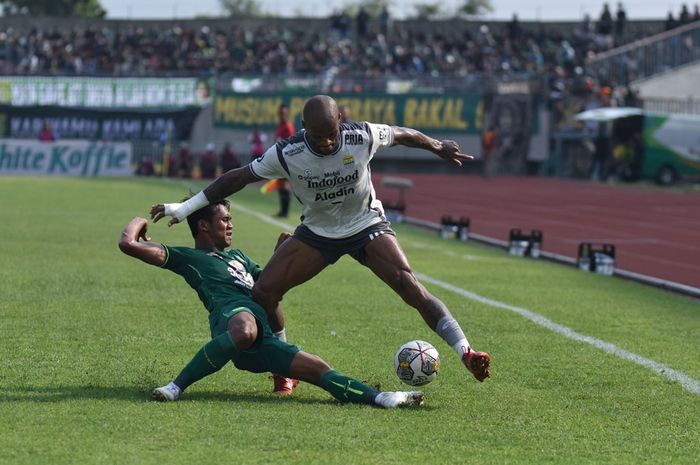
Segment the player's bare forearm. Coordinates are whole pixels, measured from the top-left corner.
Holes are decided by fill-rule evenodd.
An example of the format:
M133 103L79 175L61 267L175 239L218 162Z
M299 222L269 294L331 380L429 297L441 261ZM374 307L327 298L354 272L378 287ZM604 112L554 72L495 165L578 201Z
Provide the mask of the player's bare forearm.
M395 145L402 145L408 147L419 148L436 153L440 147L440 141L426 135L415 129L396 126L392 126L393 134L393 140Z
M124 253L152 265L161 266L165 263L166 257L166 252L164 248L161 244L150 242L150 238L147 234L148 222L145 218L136 217L129 222L124 229L121 234L119 245L120 250Z
M408 147L424 149L433 152L441 158L458 166L462 166L462 162L472 160L473 156L462 153L457 143L452 140L438 140L428 136L417 130L403 127L392 126L394 145L402 145Z
M248 165L237 169L230 170L223 174L208 186L204 190L204 194L210 202L221 200L239 191L248 184L258 180L252 173Z

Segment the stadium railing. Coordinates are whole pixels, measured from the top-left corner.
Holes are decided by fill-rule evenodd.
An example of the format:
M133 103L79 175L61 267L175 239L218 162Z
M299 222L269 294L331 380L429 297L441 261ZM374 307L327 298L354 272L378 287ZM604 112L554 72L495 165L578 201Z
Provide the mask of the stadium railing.
M692 99L694 98L684 99L658 98L647 98L644 99L644 109L649 112L664 113L678 113L685 114L700 115L700 99Z
M633 81L645 78L700 60L700 22L694 22L617 48L597 55L587 60L587 67L596 78L614 85L626 85Z

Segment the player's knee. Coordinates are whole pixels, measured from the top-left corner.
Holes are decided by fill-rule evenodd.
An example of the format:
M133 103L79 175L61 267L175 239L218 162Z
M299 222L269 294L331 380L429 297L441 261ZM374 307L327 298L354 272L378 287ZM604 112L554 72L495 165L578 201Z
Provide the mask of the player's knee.
M238 350L244 350L252 346L256 341L258 334L257 324L254 317L246 312L242 318L232 318L229 321L228 330Z

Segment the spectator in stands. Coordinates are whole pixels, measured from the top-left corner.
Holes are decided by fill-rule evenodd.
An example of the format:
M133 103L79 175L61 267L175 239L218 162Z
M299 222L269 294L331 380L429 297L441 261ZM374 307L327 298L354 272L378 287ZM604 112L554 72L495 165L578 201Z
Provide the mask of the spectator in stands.
M39 136L39 140L43 142L54 142L57 138L57 134L53 130L50 121L45 121L40 132Z
M221 162L222 174L232 169L239 168L240 164L234 152L231 147L231 143L225 143L224 147L220 157Z
M259 129L260 128L255 127L249 137L249 141L251 149L250 155L251 157L251 161L258 158L264 154L266 146L267 135Z
M695 22L700 20L700 6L696 3L694 6L694 11L692 20Z
M206 179L212 179L216 177L216 173L218 165L218 161L214 143L207 143L205 151L202 155L200 162L201 176Z
M679 20L679 25L683 25L687 24L691 22L691 18L690 13L688 9L687 4L682 4L681 13L680 11Z
M618 2L617 6L616 19L615 29L616 37L618 40L624 35L624 31L627 18L625 10L621 2Z
M567 71L571 71L575 64L575 59L576 57L575 50L567 40L563 40L560 44L557 56L557 64Z
M334 42L340 39L345 39L348 37L348 33L350 22L350 20L345 10L341 10L334 12L330 19L331 31L333 38Z
M388 8L385 4L379 16L380 30L381 34L386 38L389 33L389 25L391 20Z
M520 40L521 33L521 29L517 14L513 12L512 20L508 24L508 36L511 42L516 42Z
M369 15L363 6L361 6L357 14L356 19L356 27L358 38L362 39L367 36L368 28L368 24L370 19Z
M194 165L194 161L193 156L191 152L187 143L183 142L180 147L180 150L178 154L178 172L180 177L188 179L192 177L192 170Z
M673 15L672 11L669 11L667 17L664 27L665 31L668 31L673 29L678 26L678 24Z
M598 22L597 25L597 33L603 36L609 36L612 32L613 27L612 16L609 8L609 4L605 3Z
M591 22L591 18L589 14L585 14L583 19L579 28L579 36L582 42L586 43L590 41L593 35L593 32Z

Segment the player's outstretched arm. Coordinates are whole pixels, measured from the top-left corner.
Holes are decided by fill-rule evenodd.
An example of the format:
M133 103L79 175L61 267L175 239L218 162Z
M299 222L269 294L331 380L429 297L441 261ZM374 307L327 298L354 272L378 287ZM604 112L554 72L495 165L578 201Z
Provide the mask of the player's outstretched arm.
M411 128L392 126L394 144L423 149L434 153L443 159L461 167L462 162L471 160L475 157L461 152L458 144L452 140L438 140L430 137L417 130Z
M160 204L156 204L151 207L150 217L155 223L166 216L172 216L168 226L181 222L190 214L209 204L212 201L223 199L237 192L247 185L258 180L252 173L248 165L240 168L230 170L219 177L202 191L186 201L181 203Z
M138 259L146 263L157 266L162 266L165 262L167 256L164 246L158 243L150 242L150 238L147 234L148 222L145 218L135 217L126 226L122 232L119 243L119 247L123 253Z

